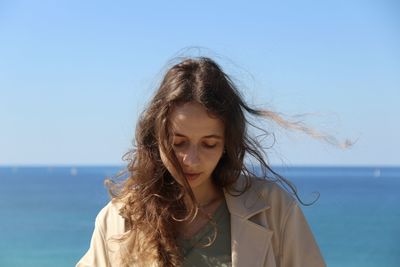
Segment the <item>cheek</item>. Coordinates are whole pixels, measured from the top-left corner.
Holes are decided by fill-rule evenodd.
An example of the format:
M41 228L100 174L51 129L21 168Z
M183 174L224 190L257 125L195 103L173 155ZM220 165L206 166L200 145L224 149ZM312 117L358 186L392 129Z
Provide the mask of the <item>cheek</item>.
M210 153L206 153L204 159L205 157L205 161L209 167L209 168L214 169L218 163L222 156L222 149L221 151Z

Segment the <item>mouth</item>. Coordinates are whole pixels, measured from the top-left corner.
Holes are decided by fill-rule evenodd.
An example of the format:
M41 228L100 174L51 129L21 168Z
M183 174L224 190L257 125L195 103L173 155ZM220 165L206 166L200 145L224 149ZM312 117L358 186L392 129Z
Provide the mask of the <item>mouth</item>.
M202 173L184 173L188 181L192 181L198 178L201 174Z

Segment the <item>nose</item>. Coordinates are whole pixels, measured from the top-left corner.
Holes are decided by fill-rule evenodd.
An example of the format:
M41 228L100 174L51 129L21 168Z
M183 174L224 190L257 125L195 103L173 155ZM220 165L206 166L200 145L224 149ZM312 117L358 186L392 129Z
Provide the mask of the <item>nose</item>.
M190 167L198 165L200 161L197 147L192 145L193 146L188 147L188 149L187 150L183 152L182 162L185 166L189 166Z

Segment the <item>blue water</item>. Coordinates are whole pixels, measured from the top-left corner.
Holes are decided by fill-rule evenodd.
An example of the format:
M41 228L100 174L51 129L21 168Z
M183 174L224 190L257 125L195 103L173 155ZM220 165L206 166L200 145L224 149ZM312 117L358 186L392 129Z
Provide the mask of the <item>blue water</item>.
M105 177L115 174L119 167L60 167L56 168L44 167L31 168L13 167L1 167L0 172L0 266L22 266L26 267L71 266L84 254L88 247L95 217L98 212L108 201L108 194L103 184ZM276 169L296 184L301 198L305 202L311 202L315 196L313 192L318 191L321 197L314 205L303 208L328 266L372 266L400 266L400 168L358 167L294 167Z

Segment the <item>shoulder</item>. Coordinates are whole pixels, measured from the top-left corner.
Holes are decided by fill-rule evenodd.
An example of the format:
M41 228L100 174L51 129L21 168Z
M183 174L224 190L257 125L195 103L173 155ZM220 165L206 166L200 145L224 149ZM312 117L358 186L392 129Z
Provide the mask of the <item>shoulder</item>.
M270 181L265 179L257 178L252 178L252 185L249 191L250 194L258 195L258 199L265 203L268 207L268 213L270 216L270 222L273 227L277 229L280 229L286 225L289 218L292 217L291 214L301 211L298 202L292 193L291 193L286 189L277 181Z
M120 235L124 233L125 229L125 222L123 217L119 214L121 208L123 204L112 199L106 206L105 205L97 215L95 224L101 231L106 239L116 235Z
M288 206L293 205L296 201L293 195L287 190L283 187L282 183L278 180L270 180L262 178L256 177L249 177L241 176L234 185L233 188L238 191L243 191L242 196L243 199L250 199L255 197L259 200L262 200L270 206ZM249 185L247 188L245 187L247 180Z
M295 205L296 201L294 197L280 185L275 181L253 177L240 176L240 177L232 187L226 191L225 197L227 201L230 212L245 218L255 214L256 213L262 211L266 211L270 214L272 213L274 218L283 218L289 210L291 206ZM245 187L247 183L249 186Z
M121 236L124 232L124 219L119 214L119 210L122 205L114 201L110 201L105 207L103 207L96 217L94 230L92 236L89 249L76 265L77 267L100 266L121 266L114 264L120 260L119 253L114 253L119 251L120 247L119 243L113 242Z
M277 207L275 206L284 207L288 207L293 205L297 203L297 202L293 195L286 190L278 181L273 181L256 177L250 178L251 184L249 190L249 194L256 194L262 197L262 199L272 207Z

